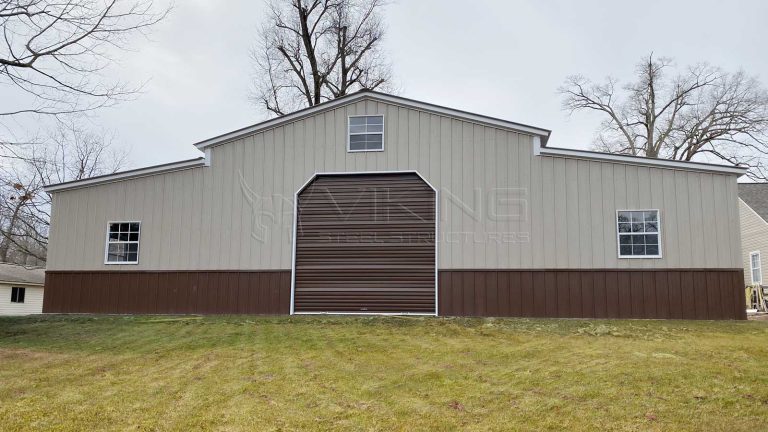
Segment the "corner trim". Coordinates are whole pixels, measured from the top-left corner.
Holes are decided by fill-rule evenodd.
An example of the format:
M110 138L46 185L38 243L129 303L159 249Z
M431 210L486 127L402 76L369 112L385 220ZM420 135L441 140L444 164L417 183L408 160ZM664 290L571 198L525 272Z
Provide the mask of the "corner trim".
M536 136L534 136L532 141L533 147L533 153L536 157L541 155L541 142L540 137Z

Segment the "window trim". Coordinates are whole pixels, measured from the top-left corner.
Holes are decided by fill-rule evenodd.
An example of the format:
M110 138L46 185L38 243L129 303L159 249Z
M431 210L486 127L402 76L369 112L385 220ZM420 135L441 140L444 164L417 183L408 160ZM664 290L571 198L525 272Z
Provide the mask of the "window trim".
M617 209L615 213L614 223L616 231L616 235L617 255L618 259L659 259L663 258L663 251L662 244L663 246L662 229L662 217L660 209L644 208L639 208L637 209ZM658 255L621 255L621 246L620 239L621 235L619 231L619 212L644 212L648 211L649 212L653 211L657 212L658 225L658 232L657 232L659 244L658 243L659 251Z
M104 265L138 265L140 258L140 252L142 221L140 220L122 220L118 221L108 221L106 225L105 235L104 258ZM122 223L139 223L139 239L137 242L137 250L136 252L137 256L136 261L108 261L109 242L110 226L112 224L119 224Z
M346 136L347 146L347 153L373 152L383 152L385 147L385 131L386 119L384 114L369 114L367 115L354 115L348 116L347 121L347 132ZM376 132L354 133L350 131L352 118L371 117L378 117L382 117L382 132ZM380 134L382 138L382 145L381 149L370 150L366 149L358 150L352 150L351 147L350 137L353 135L370 135L373 134Z
M11 286L11 298L10 303L15 304L25 304L26 296L26 287ZM24 294L22 300L23 301L18 301L18 297L19 297L18 293L19 291L18 290L23 290ZM13 290L17 290L17 296L16 294L17 299L15 302L13 299Z
M762 285L762 267L761 254L759 250L750 252L749 256L750 270L750 279L753 285L755 284ZM759 269L760 278L759 282L754 280L754 272L755 268L753 267L753 263L752 259L755 254L758 258L758 264L760 265L756 268Z

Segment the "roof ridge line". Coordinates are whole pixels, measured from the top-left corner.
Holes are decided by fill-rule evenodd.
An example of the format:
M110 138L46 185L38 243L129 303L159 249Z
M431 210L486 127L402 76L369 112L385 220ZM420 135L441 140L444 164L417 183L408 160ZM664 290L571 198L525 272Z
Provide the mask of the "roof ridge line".
M550 130L512 121L443 106L371 90L362 90L341 97L323 102L314 106L305 108L282 116L270 119L237 129L193 144L199 151L212 146L224 144L255 133L305 118L311 115L328 110L351 102L357 99L369 98L444 115L462 118L469 120L514 130L518 132L541 137L545 144L551 134Z

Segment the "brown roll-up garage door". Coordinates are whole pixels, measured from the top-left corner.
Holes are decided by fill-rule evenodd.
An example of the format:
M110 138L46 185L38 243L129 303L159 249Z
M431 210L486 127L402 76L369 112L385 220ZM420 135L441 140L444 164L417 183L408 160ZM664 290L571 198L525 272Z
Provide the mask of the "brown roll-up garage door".
M294 306L294 312L421 313L435 314L435 191L415 173L389 174L319 175L298 194L297 207Z

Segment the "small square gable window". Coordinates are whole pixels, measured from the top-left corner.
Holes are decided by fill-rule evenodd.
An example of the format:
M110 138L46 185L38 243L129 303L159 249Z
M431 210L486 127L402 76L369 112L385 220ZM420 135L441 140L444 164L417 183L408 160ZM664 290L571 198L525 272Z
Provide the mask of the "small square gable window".
M384 119L383 115L376 115L374 116L355 116L349 117L348 128L348 152L354 152L377 151L383 151L384 123Z

